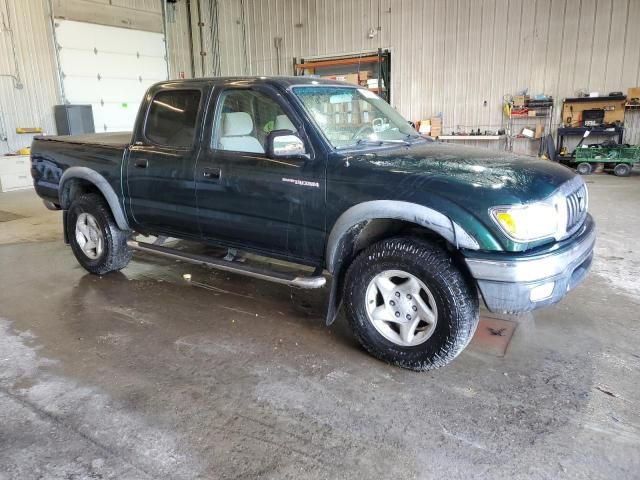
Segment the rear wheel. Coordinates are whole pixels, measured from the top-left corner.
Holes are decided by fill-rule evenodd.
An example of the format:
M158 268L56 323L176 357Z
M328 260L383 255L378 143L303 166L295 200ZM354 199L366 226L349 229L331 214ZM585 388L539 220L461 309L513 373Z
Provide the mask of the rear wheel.
M452 257L442 248L420 240L411 238L394 238L379 242L368 248L355 259L349 268L345 280L345 304L350 325L355 335L366 350L379 359L413 370L427 370L446 365L458 355L470 341L477 326L479 302L475 288L453 261Z
M614 173L616 176L625 177L629 176L631 173L632 167L628 164L622 163L618 163L614 168Z
M129 262L131 258L131 252L126 243L129 232L119 229L108 206L102 196L95 194L83 194L74 200L70 206L67 218L67 233L73 253L80 264L89 272L101 275L124 268Z
M581 175L588 175L592 173L593 169L592 165L590 163L586 162L581 162L583 163L578 164L576 168L577 172Z

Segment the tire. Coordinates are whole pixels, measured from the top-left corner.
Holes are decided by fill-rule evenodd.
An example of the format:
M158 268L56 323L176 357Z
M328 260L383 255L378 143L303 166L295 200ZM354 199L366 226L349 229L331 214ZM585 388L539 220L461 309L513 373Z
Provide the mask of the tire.
M592 165L590 163L586 162L581 162L583 163L578 164L576 168L576 171L581 175L588 175L592 173L593 169Z
M346 273L344 299L348 321L354 334L364 348L376 358L404 368L419 371L429 370L441 367L452 361L470 342L477 327L479 316L479 301L475 285L454 263L453 259L443 248L419 239L399 237L384 240L372 245L355 258ZM430 307L435 320L429 324L421 319L411 343L401 344L397 341L403 337L402 325L393 321L373 321L379 308L383 309L385 317L391 313L402 321L404 315L416 322L421 315L424 305ZM386 275L394 285L391 291L397 306L392 306L377 285ZM405 293L411 284L424 287L428 290L420 289L421 302ZM396 284L403 276L393 276L399 273L408 275L410 280ZM397 296L393 289L402 290L401 295ZM417 316L410 317L417 310Z
M615 166L613 170L615 175L621 177L626 177L630 176L632 169L633 168L629 165L624 163L620 163Z
M79 196L72 203L68 212L66 225L68 238L73 252L80 265L90 273L100 275L120 270L126 266L131 259L132 254L126 243L130 232L119 229L107 204L101 195L92 193ZM92 244L96 248L90 248Z

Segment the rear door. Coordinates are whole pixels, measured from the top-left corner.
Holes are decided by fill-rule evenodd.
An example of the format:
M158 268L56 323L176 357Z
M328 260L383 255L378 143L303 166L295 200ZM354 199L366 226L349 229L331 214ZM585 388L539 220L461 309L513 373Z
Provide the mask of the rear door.
M206 238L223 240L227 243L314 263L323 256L325 239L325 167L323 159L317 157L297 115L275 89L264 85L217 88L215 108L210 113L196 170L197 198L201 231ZM274 129L294 130L303 140L310 158L282 159L269 158L265 155L267 134Z
M134 144L130 148L124 167L126 182L127 207L136 229L145 232L174 234L178 236L200 236L195 193L194 171L199 148L201 106L204 102L205 90L182 86L178 87L164 85L149 94L151 98L146 112L139 112L141 117Z

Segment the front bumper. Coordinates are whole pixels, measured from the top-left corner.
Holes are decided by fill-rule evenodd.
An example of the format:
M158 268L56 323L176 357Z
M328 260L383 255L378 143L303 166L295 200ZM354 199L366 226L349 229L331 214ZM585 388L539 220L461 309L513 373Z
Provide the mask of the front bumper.
M583 281L591 265L596 237L595 223L589 214L577 232L569 238L542 250L521 254L474 252L465 252L466 263L471 273L476 280L487 307L491 312L508 313L517 313L529 311L558 302L571 290Z

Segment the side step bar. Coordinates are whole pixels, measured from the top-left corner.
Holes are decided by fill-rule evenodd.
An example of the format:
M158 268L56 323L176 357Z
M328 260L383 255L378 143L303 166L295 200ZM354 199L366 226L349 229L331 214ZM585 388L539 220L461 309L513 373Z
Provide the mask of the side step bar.
M323 287L326 283L326 278L322 276L301 276L259 268L254 266L235 263L207 256L184 252L178 250L149 243L138 242L134 240L130 240L126 242L130 249L149 253L196 264L208 266L216 269L248 276L272 282L305 289L313 289Z

